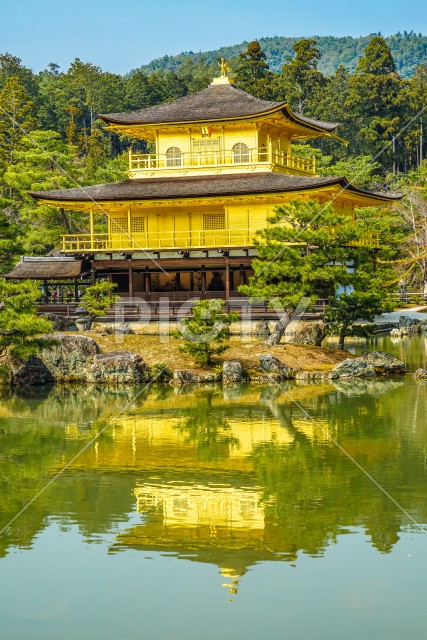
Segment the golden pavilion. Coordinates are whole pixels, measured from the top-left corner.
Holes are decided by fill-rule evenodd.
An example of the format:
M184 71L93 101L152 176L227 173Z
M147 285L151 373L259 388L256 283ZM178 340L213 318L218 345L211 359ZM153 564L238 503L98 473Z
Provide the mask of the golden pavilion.
M246 283L256 251L254 241L255 232L266 226L275 208L294 199L316 199L322 202L332 201L338 210L352 216L356 207L390 205L395 198L389 195L365 191L352 186L345 177L319 177L316 173L315 159L296 154L293 142L322 137L335 137L338 124L323 122L292 112L286 103L261 100L234 86L222 67L221 74L206 89L171 102L130 112L100 115L108 130L146 141L152 148L152 153L129 153L129 179L115 183L31 193L42 203L73 211L86 211L89 218L89 234L63 236L61 252L63 256L80 262L82 272L91 273L92 283L99 276L117 284L117 292L124 297L136 297L155 302L165 291L171 299L184 300L194 297L239 297L238 286ZM95 233L95 217L98 213L104 215L108 225L106 233ZM364 239L367 245L377 249L379 240L375 236ZM20 264L8 277L19 277Z

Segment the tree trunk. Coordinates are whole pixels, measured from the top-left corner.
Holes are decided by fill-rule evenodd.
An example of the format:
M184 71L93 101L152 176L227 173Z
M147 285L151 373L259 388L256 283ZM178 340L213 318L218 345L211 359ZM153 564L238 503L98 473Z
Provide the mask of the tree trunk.
M282 337L286 329L290 322L291 318L291 313L285 312L276 324L271 334L264 342L265 345L270 346L274 346L279 344Z
M69 220L63 208L60 208L60 210L62 222L68 233L71 234L72 232Z
M339 349L344 350L345 338L347 334L347 326L343 326L340 331L339 336Z

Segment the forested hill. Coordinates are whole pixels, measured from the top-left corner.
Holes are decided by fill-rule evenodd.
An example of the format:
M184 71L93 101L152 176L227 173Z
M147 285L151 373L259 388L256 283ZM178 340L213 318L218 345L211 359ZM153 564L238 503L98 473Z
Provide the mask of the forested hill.
M351 37L313 36L322 55L318 68L321 72L328 76L332 75L341 63L350 71L354 70L368 43L376 34L371 35L355 38ZM427 63L427 37L420 34L406 33L384 37L393 55L397 72L403 77L411 77L417 66L422 63ZM176 71L187 58L209 64L215 64L217 59L222 56L231 61L247 49L248 41L239 44L205 52L194 53L190 51L174 56L167 55L152 61L147 65L142 66L141 70L149 73L158 69L170 71ZM293 45L302 38L292 37L269 37L257 39L265 53L271 71L280 72L287 57L293 57Z

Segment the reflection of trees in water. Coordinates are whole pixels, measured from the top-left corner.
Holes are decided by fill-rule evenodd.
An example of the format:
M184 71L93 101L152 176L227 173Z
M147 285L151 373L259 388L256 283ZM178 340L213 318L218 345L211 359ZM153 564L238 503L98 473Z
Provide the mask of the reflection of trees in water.
M239 421L259 423L274 419L284 426L290 437L285 445L272 439L254 445L250 460L253 466L252 474L245 458L245 476L236 469L233 486L254 486L263 493L265 514L264 543L275 552L284 552L291 561L301 551L318 556L346 527L363 526L374 546L383 552L391 551L401 529L411 523L335 446L320 429L308 421L294 403L276 387L263 390L250 387L227 399L215 389L197 391L183 397L191 399L191 406L180 406L175 389L160 386L144 392L129 409L130 415L143 415L147 398L160 424L166 415L180 420L176 427L188 443L195 446L201 462L210 461L209 475L204 464L175 468L176 481L205 485L212 481L229 483L234 462L230 459L226 481L221 464L239 444ZM425 418L427 411L427 385L416 385L409 379L404 382L392 380L326 387L322 394L308 393L302 402L305 408L363 466L420 522L427 521L427 471L424 458L427 445ZM2 455L2 473L0 477L2 524L15 515L51 476L52 470L71 458L93 434L101 417L104 422L136 395L136 387L115 388L74 386L67 388L60 387L32 396L17 395L4 390L0 409L0 444ZM0 556L12 545L30 546L33 538L46 524L48 516L55 515L62 523L75 522L85 537L107 532L118 520L125 520L133 505L134 469L99 473L82 468L66 475L24 513L1 539ZM171 469L159 459L157 474L170 482ZM64 424L66 420L76 422L76 440L65 433ZM105 437L110 448L115 446L107 429ZM288 386L290 397L293 392L292 384ZM172 406L171 397L178 402Z
M177 425L176 429L185 436L184 443L189 444L193 443L196 445L198 454L200 460L209 461L220 460L229 457L230 449L239 447L239 440L233 435L231 425L224 415L223 411L214 408L212 404L212 399L215 392L209 391L205 395L197 396L196 403L193 408L183 410L184 418L183 422Z
M371 537L373 545L383 552L389 552L397 540L399 530L412 524L408 519L327 437L328 432L408 511L426 521L427 510L420 516L420 506L425 504L425 498L414 494L414 487L420 488L420 471L423 467L421 452L409 433L401 434L400 429L401 422L408 424L408 409L404 400L404 386L402 382L377 381L377 385L367 385L368 392L363 394L361 385L355 385L347 389L342 386L327 394L304 401L304 409L316 420L314 425L290 399L274 393L264 394L263 401L270 409L271 413L295 438L290 446L281 446L273 441L256 445L251 456L259 484L263 487L268 514L280 527L285 538L294 541L295 547L316 554L337 536L344 526L363 526ZM303 430L304 425L311 427L319 436L310 438ZM410 402L410 412L415 403Z

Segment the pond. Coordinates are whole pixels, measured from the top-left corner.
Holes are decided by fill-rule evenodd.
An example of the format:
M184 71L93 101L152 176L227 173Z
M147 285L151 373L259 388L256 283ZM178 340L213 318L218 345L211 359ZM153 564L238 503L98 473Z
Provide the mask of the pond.
M89 640L127 637L188 640L281 638L304 639L400 638L404 635L426 636L425 583L427 555L427 386L406 377L362 382L180 390L164 386L153 388L79 386L36 390L29 395L1 391L0 416L0 528L8 526L0 535L0 630L6 640ZM426 364L423 337L387 347L404 356L412 369ZM388 338L381 338L369 348L383 347Z

